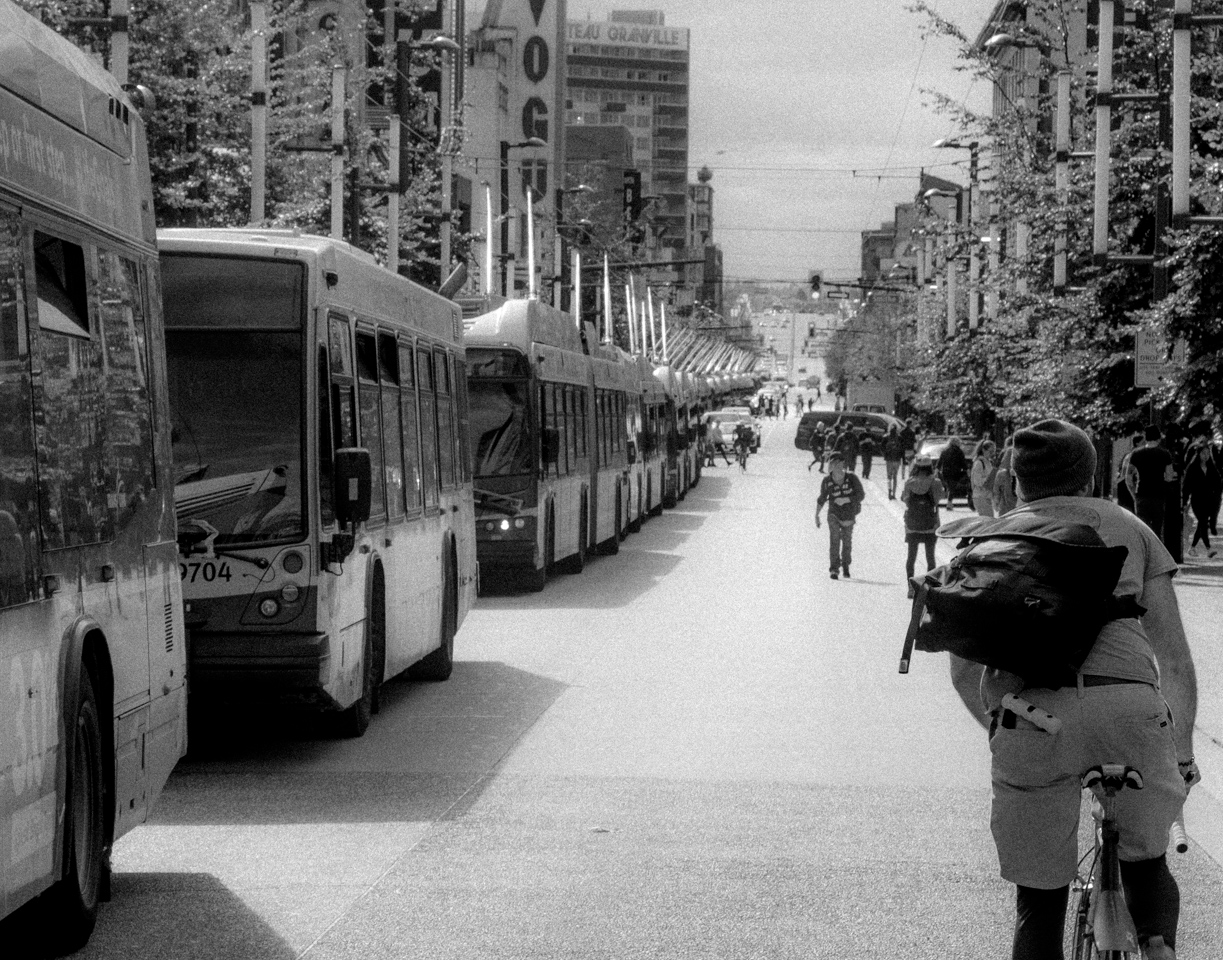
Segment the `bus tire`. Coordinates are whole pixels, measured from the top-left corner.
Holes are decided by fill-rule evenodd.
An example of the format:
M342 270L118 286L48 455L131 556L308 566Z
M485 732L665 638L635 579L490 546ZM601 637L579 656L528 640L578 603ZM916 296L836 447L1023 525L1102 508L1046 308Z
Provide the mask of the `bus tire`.
M439 647L412 666L409 670L409 676L413 679L426 682L443 682L449 679L453 671L453 661L454 641L457 630L457 567L452 547L447 564L444 586Z
M66 953L80 950L88 940L95 925L99 903L104 892L106 870L105 775L102 753L104 742L92 675L82 666L75 716L71 728L75 733L72 768L68 773L65 813L63 877L46 893L44 901L56 952Z
M380 712L380 690L385 674L386 652L386 628L385 583L383 568L379 564L375 570L370 607L371 623L374 643L373 660L373 685L371 705L371 714L375 715Z
M522 584L527 591L535 593L542 592L546 585L547 579L547 571L543 568L532 568L522 577Z
M544 571L546 577L553 574L556 564L555 533L555 514L554 505L550 500L546 514L544 549Z
M623 537L622 526L622 502L621 491L617 487L616 494L616 502L613 534L599 545L599 552L605 555L616 555L619 551L619 544Z

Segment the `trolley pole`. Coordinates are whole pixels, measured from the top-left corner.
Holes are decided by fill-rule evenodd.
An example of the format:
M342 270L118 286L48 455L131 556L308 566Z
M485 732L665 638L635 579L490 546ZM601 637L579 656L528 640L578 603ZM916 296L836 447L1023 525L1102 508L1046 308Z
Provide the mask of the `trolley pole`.
M330 198L331 202L330 233L333 239L343 239L344 189L343 176L345 146L344 141L344 117L346 78L345 68L341 65L334 65L332 72L331 113L331 175Z
M267 8L265 0L252 0L250 7L252 35L251 40L251 154L252 172L250 210L250 225L259 225L264 220L266 205L267 93Z

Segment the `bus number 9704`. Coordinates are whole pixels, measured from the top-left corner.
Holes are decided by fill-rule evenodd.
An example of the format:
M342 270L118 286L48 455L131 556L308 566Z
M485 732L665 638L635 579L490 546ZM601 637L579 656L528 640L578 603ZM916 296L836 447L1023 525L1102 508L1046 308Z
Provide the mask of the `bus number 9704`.
M180 579L184 582L193 583L201 581L209 583L219 580L227 582L231 581L231 571L228 563L223 561L219 563L212 561L191 561L189 562L180 562Z

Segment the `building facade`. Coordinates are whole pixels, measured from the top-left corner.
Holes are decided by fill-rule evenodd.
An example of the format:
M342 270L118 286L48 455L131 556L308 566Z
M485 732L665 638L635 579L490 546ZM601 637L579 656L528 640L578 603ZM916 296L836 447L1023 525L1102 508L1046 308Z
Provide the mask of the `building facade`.
M646 199L658 247L677 252L686 247L688 190L689 30L667 26L662 11L615 11L607 21L569 21L567 35L566 122L571 125L626 127L633 136L633 164L642 173L642 194Z

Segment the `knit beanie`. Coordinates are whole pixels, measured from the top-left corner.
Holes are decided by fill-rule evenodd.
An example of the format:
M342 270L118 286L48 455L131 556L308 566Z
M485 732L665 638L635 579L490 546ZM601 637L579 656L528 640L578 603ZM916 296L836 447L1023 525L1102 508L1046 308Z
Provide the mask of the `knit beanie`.
M1012 457L1012 470L1017 480L1019 496L1026 502L1056 496L1076 495L1095 478L1096 456L1093 443L1084 431L1064 421L1048 418L1015 433Z

